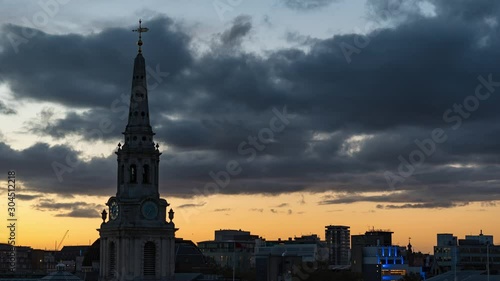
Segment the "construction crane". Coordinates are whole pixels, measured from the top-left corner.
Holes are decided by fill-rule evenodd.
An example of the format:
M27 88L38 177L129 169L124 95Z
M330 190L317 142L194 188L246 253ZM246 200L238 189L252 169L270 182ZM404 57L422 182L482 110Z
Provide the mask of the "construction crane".
M59 250L61 246L69 231L70 230L67 230L61 240L58 245L57 245L55 250L57 251Z

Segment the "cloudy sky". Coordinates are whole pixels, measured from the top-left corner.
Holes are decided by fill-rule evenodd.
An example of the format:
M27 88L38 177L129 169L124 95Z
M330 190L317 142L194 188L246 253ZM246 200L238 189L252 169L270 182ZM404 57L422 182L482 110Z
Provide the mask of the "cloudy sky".
M179 236L196 241L211 239L215 228L246 229L270 239L312 233L323 234L325 224L350 224L353 235L374 227L395 230L395 241L405 245L410 235L417 250L430 252L437 232L451 232L460 236L480 231L500 236L500 227L491 224L498 216L500 161L500 47L498 21L500 2L485 0L268 0L84 1L54 0L37 2L0 0L0 171L16 170L18 178L19 238L21 244L50 248L70 228L68 243L85 244L97 238L101 212L108 197L116 193L116 148L126 124L133 59L137 52L137 34L131 32L140 17L150 31L143 36L148 76L151 121L162 151L160 192L175 210ZM3 189L1 204L6 210L7 194ZM237 165L238 173L228 174L228 166Z

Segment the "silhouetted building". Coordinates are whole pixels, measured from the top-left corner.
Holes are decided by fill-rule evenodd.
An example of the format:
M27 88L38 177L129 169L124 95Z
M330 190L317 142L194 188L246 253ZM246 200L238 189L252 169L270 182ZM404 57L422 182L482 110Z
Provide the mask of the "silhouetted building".
M281 240L268 241L261 239L257 240L255 253L256 281L305 280L310 273L322 265L328 263L328 249L325 242L321 241L317 235L309 235Z
M249 241L254 240L260 238L256 235L252 235L249 231L242 231L241 229L237 230L226 229L222 229L220 230L215 230L214 239L214 241L227 241L231 240L244 241Z
M100 240L99 238L89 247L84 255L84 258L82 263L82 267L87 269L87 271L99 271L100 250Z
M175 258L176 264L175 273L195 273L199 274L204 273L211 273L212 269L208 263L206 258L203 254L191 240L184 240L181 238L176 238L175 243ZM99 266L100 262L100 239L97 239L88 249L85 254L82 264L82 270L84 274L76 274L83 279L89 281L94 281L98 280ZM179 278L185 275L181 274Z
M32 254L33 250L31 247L19 246L15 246L15 255L13 252L13 246L6 244L0 243L0 273L11 273L10 269L12 268L12 263L11 265L12 260L15 260L15 265L16 273L20 274L27 273L32 273ZM15 256L15 259L11 259L13 255Z
M434 270L434 274L440 274L452 270L456 270L458 251L458 242L457 237L452 234L446 233L441 234L437 234L437 246L434 246L434 253L435 261L433 272Z
M406 275L416 274L419 275L424 275L421 267L413 267L409 265L407 249L405 247L392 245L393 246L368 246L363 248L363 273L364 281L398 280L402 278Z
M64 246L60 251L56 253L55 257L58 262L66 264L66 270L73 273L82 271L82 265L84 257L86 253L90 246L84 245L77 245L75 246Z
M407 248L397 245L392 245L392 236L393 232L388 230L371 230L362 235L352 235L352 271L363 273L364 281L399 280L407 274L413 274L424 275L421 267L414 267L409 265ZM408 248L411 252L412 247L409 243Z
M256 256L260 255L260 256L268 254L273 255L281 254L285 253L287 255L301 257L302 262L319 263L324 263L328 262L328 250L325 243L320 241L316 234L311 236L307 236L297 237L293 239L288 237L288 240L281 240L267 241L262 239L256 240L255 253Z
M249 270L252 266L252 261L255 245L255 241L259 237L256 235L252 235L249 231L233 230L217 230L215 233L215 240L198 242L198 247L204 255L208 257L220 267L223 268L231 268L235 267L240 270Z
M53 251L49 251L36 249L32 249L32 272L35 274L46 274L46 273L55 271L56 269L55 267L57 263L56 261L55 254L58 252Z
M465 240L470 241L476 241L480 244L487 245L485 244L494 245L494 239L493 235L484 235L481 230L479 235L467 235L465 236Z
M464 239L459 239L451 234L437 234L437 246L434 247L434 253L435 259L433 267L433 272L436 274L441 274L449 271L474 270L487 270L488 263L490 270L500 270L500 246L493 245L493 236L489 235L483 235L482 232L478 235L469 235Z
M176 238L175 243L175 254L176 252L175 260L175 273L212 273L210 266L206 258L197 246L190 240L184 240L181 238Z
M359 273L363 272L363 248L370 246L392 246L392 236L393 232L388 230L374 230L367 231L364 235L351 235L351 271Z
M62 263L60 263L56 265L56 271L51 273L44 277L39 280L44 280L63 281L61 280L68 281L81 281L82 279L70 273L67 269L66 265Z
M310 273L311 268L304 269L302 258L295 255L277 251L276 253L257 253L255 257L256 261L256 281L276 281L280 280L284 281L291 280L301 280L300 276L304 277L304 274Z
M296 243L303 243L301 242L307 243L311 243L309 242L315 243L319 243L321 242L319 236L315 234L310 234L312 235L303 235L299 237L294 237L293 241Z
M335 268L350 267L350 227L348 226L331 225L325 227L325 238L327 246L329 253L329 264Z
M106 204L110 208L102 212L103 221L98 229L100 237L100 281L131 279L165 280L174 278L175 266L175 233L177 229L173 221L174 213L172 209L167 213L168 202L160 197L159 188L160 154L159 146L154 140L154 134L150 121L148 97L146 65L141 48L142 44L141 33L148 30L138 25L139 39L138 43L139 49L134 61L128 119L123 135L123 145L119 143L116 151L117 159L117 191L115 196L110 197Z

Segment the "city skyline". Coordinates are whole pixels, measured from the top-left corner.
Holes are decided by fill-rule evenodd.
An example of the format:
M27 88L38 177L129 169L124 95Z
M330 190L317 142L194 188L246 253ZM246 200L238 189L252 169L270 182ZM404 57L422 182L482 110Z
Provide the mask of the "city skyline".
M498 171L499 133L496 91L500 85L498 73L498 4L435 1L415 1L411 4L394 1L310 1L232 2L216 0L198 7L195 0L180 4L176 2L85 4L56 0L39 3L2 1L0 48L0 116L2 123L0 130L0 168L5 172L15 169L17 185L18 244L50 249L66 230L70 230L66 243L83 244L95 241L105 201L116 192L116 160L114 152L126 122L132 61L136 48L135 22L141 18L150 31L143 37L151 104L151 119L161 151L160 191L176 212L177 236L197 242L209 239L214 229L244 229L272 240L313 233L322 236L324 225L349 225L353 235L374 228L394 230L395 243L405 245L409 236L416 251L432 252L436 233L478 234L480 230L492 235L500 235L500 227L490 223L499 212ZM7 220L7 189L2 190L4 215Z

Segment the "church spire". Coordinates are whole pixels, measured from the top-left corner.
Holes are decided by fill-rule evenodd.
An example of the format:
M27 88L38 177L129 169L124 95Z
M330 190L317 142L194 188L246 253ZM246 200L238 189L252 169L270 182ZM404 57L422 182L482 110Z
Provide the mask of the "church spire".
M153 137L155 135L150 124L147 83L146 76L146 65L145 60L140 49L135 58L134 63L130 101L128 121L124 133L124 144L118 146L116 153L118 156L119 167L118 176L118 189L117 196L132 198L145 198L149 196L159 197L158 186L158 172L160 151L157 144L154 143ZM142 27L141 21L137 32L141 33L148 30ZM142 43L141 34L138 41Z
M125 141L123 145L119 144L116 151L117 159L117 191L116 196L111 196L106 204L109 208L107 212L103 211L101 215L103 222L98 230L100 235L100 261L99 280L103 281L136 280L173 280L175 269L175 234L177 230L173 221L174 211L167 212L168 202L160 197L159 190L160 157L161 153L153 140L154 133L150 124L149 114L145 59L142 55L142 33L147 31L139 21L139 28L135 31L139 33L139 50L135 58L134 63L128 122L124 132Z
M138 53L134 61L131 95L128 121L125 132L125 146L129 145L134 146L139 145L143 147L151 146L153 145L152 138L153 134L150 124L149 113L148 96L146 74L146 66L144 57L142 55L142 33L148 31L149 29L142 26L142 22L140 19L138 29L132 30L139 33L138 47L139 45Z

